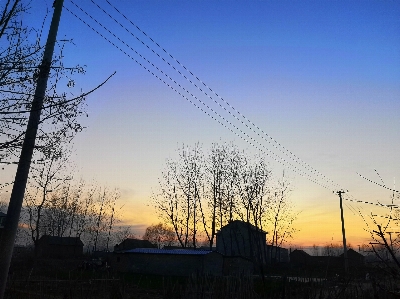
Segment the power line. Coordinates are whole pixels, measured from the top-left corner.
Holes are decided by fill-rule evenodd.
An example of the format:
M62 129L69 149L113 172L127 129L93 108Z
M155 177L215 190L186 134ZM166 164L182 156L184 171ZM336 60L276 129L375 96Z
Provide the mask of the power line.
M166 82L139 62L76 15L67 9L71 13L95 32L141 66L150 73L197 108L252 146L268 155L277 162L287 167L290 165L290 169L314 183L324 188L330 190L327 186L320 183L313 179L309 174L277 155L236 126L230 121L226 119L176 81L122 40L81 8L71 0L74 5L100 26L151 65L155 68L184 91L199 102L217 116L211 116L211 114L197 105L171 85ZM249 120L227 102L184 66L143 31L129 20L129 22L136 27L154 43L172 58L181 66L206 87L218 97L240 116L258 130L270 139L268 140L258 132L245 123L235 115L228 110L195 83L184 75L184 74L157 53L114 18L92 0L91 1L108 16L145 46L182 76L199 90L212 100L228 113L262 139L270 144L302 167L309 171L318 178L322 177L330 184L339 185L319 172L303 161L276 141L261 129ZM390 205L377 204L365 201L358 200L344 199L350 202L360 203L373 205L381 207L391 208L398 206ZM354 215L357 213L350 203L346 206ZM231 128L219 120L221 119L243 135L240 135ZM269 154L253 143L256 143L266 150ZM377 216L393 220L398 220L385 216ZM390 190L399 192L388 188L384 185L376 184ZM280 149L276 145L272 144L270 140L281 147ZM383 181L379 174L378 175L383 183ZM359 211L360 216L365 220ZM292 156L288 155L289 152Z
M181 96L210 117L239 137L251 145L264 153L269 156L277 162L284 165L288 167L286 164L291 165L289 162L273 153L262 145L260 146L266 149L265 150L270 152L270 154L267 153L230 128L225 124L215 117L203 109L187 97L177 90L171 85L166 82L161 78L130 55L95 29L85 21L70 10L66 6L65 9L78 19L108 42L130 58L159 80ZM260 143L227 120L226 119L200 100L197 97L190 93L174 80L168 76L153 64L138 53L125 43L123 43L127 46L132 50L139 55L154 67L165 75L171 80L197 100L204 105L221 119L222 119L244 135L246 136L254 142L260 144ZM321 184L314 180L307 174L303 175L301 170L296 167L292 165L290 168L295 172L304 177L307 176L306 178L312 182L326 189L331 190L326 186ZM76 7L81 8L74 3ZM272 155L277 156L277 158L272 156ZM114 34L110 32L112 34L118 39ZM279 162L278 158L281 160Z
M275 148L283 153L294 161L298 163L316 175L321 176L327 181L339 187L339 185L312 167L307 163L299 158L292 152L287 149L281 144L274 139L254 123L247 118L214 91L200 79L196 76L181 63L173 56L155 41L141 29L129 19L119 10L107 0L105 1L125 19L147 37L172 59L176 62L200 82L209 90L222 100L225 104L245 120L262 133L262 134L258 133L235 115L233 114L218 102L209 95L195 83L193 82L167 61L162 57L155 51L112 16L104 9L92 0L90 1L95 5L122 28L126 30L130 34L145 46L166 63L176 71L188 81L202 92L228 113L264 140L271 144ZM268 137L268 139L261 135L263 134ZM278 146L274 145L277 144Z
M398 208L398 206L396 205L387 205L378 203L377 205L377 203L373 203L365 201L358 200L354 200L347 198L343 198L346 200L351 202L360 203L366 204L373 205L381 207L389 208L393 207L391 208Z
M81 8L71 0L73 4L90 18L134 52L164 75L170 80L181 88L187 93L198 101L217 116L216 118L211 115L185 96L145 67L135 59L128 54L102 35L96 30L74 14L79 19L114 46L125 54L169 87L187 100L196 107L213 119L217 121L236 135L244 140L259 150L266 152L242 136L241 136L226 125L222 123L217 119L218 117L239 131L254 142L258 144L271 154L265 153L279 163L287 167L286 163L291 166L290 168L297 173L311 181L327 189L328 187L319 183L311 178L311 176L304 171L293 165L285 159L277 155L226 119L182 86L176 81L131 47ZM175 58L163 48L108 1L105 1L111 6L120 14L168 55L194 77L230 107L234 111L254 127L255 127L270 139L284 149L284 151L273 144L272 145L294 161L298 163L303 167L306 165L306 169L316 176L321 176L329 182L332 182L334 185L339 186L337 183L318 172L308 164L300 159L293 153L276 141L256 125L249 120L210 88ZM211 99L232 116L267 142L271 144L270 140L267 140L252 128L251 128L235 115L234 115L183 74L140 39L92 0L90 1L94 4L108 16L166 63L193 85ZM364 201L345 199L349 201L374 205L382 207L387 207L387 205L377 204ZM293 157L290 156L286 153L290 153Z
M375 215L371 215L374 217L378 217L387 219L397 221L399 221L400 219L394 218L393 218L390 216Z
M65 9L73 15L108 42L130 58L170 88L188 101L197 108L222 125L228 129L236 135L253 146L259 150L263 152L272 158L277 162L291 169L295 172L311 181L312 182L326 189L330 190L328 187L312 179L311 176L277 155L261 144L253 138L219 114L206 104L195 96L166 74L156 66L120 39L91 16L71 0L72 3L79 9L87 15L125 45L137 54L148 63L159 71L164 75L170 80L181 88L202 104L220 118L253 141L258 144L271 154L267 153L242 136L235 132L230 128L224 124L219 120L211 115L180 92L142 64L126 52L95 29L85 21L67 8ZM291 167L287 166L288 163Z
M379 186L385 189L389 190L393 192L400 193L400 191L392 189L384 185L380 184L365 177L359 173L357 172L358 175L369 182Z

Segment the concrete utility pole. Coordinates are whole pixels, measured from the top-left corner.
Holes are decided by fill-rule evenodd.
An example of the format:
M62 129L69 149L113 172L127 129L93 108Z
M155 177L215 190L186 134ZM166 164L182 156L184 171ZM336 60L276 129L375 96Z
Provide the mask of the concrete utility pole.
M18 224L22 205L35 143L40 117L48 81L57 33L63 5L63 0L55 0L53 5L54 11L42 61L39 67L39 75L37 84L25 135L13 187L8 208L6 219L0 242L0 299L3 299L5 291L10 263L13 251Z
M342 200L342 194L346 192L343 191L338 191L337 194L339 195L340 201L341 218L342 226L343 245L344 253L344 261L345 271L345 275L348 276L349 272L348 259L347 254L347 250L345 232L344 217L343 213Z

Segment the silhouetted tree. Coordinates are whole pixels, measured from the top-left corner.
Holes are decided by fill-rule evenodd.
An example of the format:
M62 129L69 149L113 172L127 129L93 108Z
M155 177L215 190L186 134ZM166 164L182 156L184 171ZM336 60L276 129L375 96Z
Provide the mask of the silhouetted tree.
M214 143L208 156L205 162L205 191L203 195L203 199L200 203L201 213L203 226L210 249L214 245L214 241L217 230L223 226L234 220L236 214L237 200L237 186L239 178L239 173L245 161L244 157L235 145L226 143L222 144Z
M147 240L153 244L157 246L157 248L162 248L165 246L170 246L175 244L176 242L176 235L173 229L162 223L158 223L158 224L147 227L146 230L145 234L143 236L143 240Z
M198 144L193 148L185 146L179 151L179 157L178 161L168 160L166 168L160 181L160 193L152 196L160 218L166 224L171 225L181 246L186 247L191 246L196 247L197 238L207 239L211 249L213 245L216 233L219 229L230 222L238 219L246 222L261 230L271 229L273 231L272 244L281 246L295 231L293 224L296 218L288 199L288 189L285 181L278 184L280 188L275 188L271 182L271 173L265 160L261 157L251 159L247 157L232 144L213 144L209 155L204 156ZM266 244L253 244L265 248Z
M200 205L201 193L203 189L202 183L203 165L201 150L198 144L193 149L183 146L179 153L180 157L179 161L167 161L167 167L160 182L161 194L153 197L160 216L164 221L172 226L176 234L179 244L183 247L196 247L198 229L198 223L200 219Z

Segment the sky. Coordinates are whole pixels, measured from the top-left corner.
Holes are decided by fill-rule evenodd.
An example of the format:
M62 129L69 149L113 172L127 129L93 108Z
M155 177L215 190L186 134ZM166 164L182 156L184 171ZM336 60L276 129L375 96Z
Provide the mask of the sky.
M396 1L327 1L197 0L157 1L153 0L109 1L125 16L120 15L106 0L78 1L65 0L58 38L74 40L64 52L65 65L86 65L86 74L75 78L78 87L88 91L116 72L114 76L100 89L88 97L87 106L89 117L82 120L87 129L76 137L74 159L80 178L97 181L100 185L119 188L126 208L124 222L132 226L137 235L141 235L147 226L158 221L150 200L152 193L157 190L158 180L168 158L177 159L177 148L183 144L193 145L198 141L206 150L214 142L233 142L250 155L260 153L266 156L274 175L278 178L283 170L290 177L293 190L290 197L300 215L296 225L299 230L292 242L296 246L319 245L342 242L338 195L332 191L345 190L348 199L390 204L391 192L360 177L357 173L392 188L396 178L400 185L399 148L400 144L400 3ZM370 241L364 222L354 211L360 209L364 215L373 214L384 216L388 210L376 206L345 201L344 209L347 240L355 246ZM31 11L23 21L37 27L42 23L47 11L51 13L53 0L31 1ZM244 116L262 130L259 136L231 115L236 111ZM282 163L281 158L288 161L287 150L319 172L309 172L295 161ZM207 96L168 65L167 61L204 91ZM116 23L97 7L95 2L127 29ZM104 39L101 34L115 44L121 51ZM48 16L43 27L45 32L49 22ZM96 32L89 28L82 20L94 27ZM177 89L180 95L162 81ZM157 51L164 61L151 51ZM201 82L185 70L190 70ZM202 108L207 114L195 106L191 102ZM279 152L278 143L283 146Z

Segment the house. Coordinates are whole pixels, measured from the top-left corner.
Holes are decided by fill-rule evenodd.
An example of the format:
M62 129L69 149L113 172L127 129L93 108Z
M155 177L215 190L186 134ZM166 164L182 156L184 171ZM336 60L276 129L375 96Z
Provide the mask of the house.
M309 254L302 250L296 249L290 253L290 261L293 265L298 266L305 266L310 264L311 256Z
M238 220L235 220L226 225L219 230L216 235L216 251L219 252L225 256L239 256L244 257L258 263L266 263L266 232L246 222Z
M352 249L348 249L347 251L347 255L349 266L350 267L360 267L364 266L365 262L365 257L361 254ZM344 256L343 252L339 257L342 261L343 259L343 254Z
M111 267L116 270L122 272L175 276L189 276L195 273L209 274L218 276L223 275L223 267L224 261L223 257L220 253L211 251L190 249L167 249L145 248L138 248L130 250L116 251L111 258Z
M151 243L147 240L135 239L131 238L127 238L119 244L115 245L114 248L114 252L121 251L129 250L139 248L156 248L156 246Z
M37 242L36 247L37 253L39 257L64 258L77 257L83 255L83 243L79 237L59 237L55 236L43 235Z

